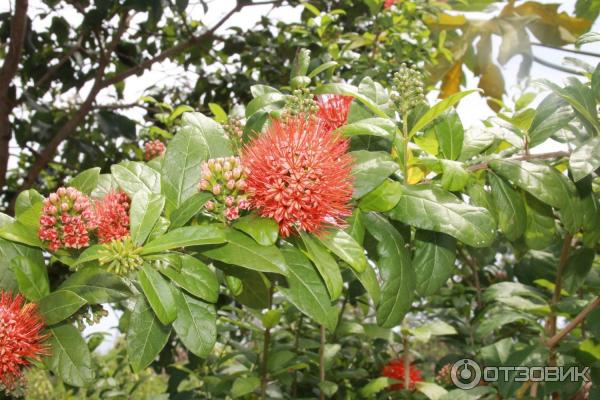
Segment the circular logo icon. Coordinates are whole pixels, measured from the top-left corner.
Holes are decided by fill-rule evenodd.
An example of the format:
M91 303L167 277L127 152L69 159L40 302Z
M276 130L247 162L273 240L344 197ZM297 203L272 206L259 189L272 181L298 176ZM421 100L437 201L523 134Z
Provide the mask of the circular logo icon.
M468 359L462 359L457 361L452 365L451 372L451 380L456 387L467 390L473 388L479 384L482 375L480 366L474 360Z

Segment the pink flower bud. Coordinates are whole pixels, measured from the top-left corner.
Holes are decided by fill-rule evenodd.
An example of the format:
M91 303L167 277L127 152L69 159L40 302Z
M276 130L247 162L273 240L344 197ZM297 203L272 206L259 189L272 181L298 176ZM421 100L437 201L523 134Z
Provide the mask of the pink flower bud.
M210 184L207 180L203 179L200 181L199 188L200 190L204 191L209 189Z
M227 196L225 199L225 204L227 207L231 207L234 203L234 198L231 196Z
M61 206L61 210L64 211L68 211L70 207L69 206L67 203L62 203Z
M239 179L242 173L242 169L239 167L235 167L232 172L234 180L235 179Z
M248 200L246 199L240 199L242 200L238 200L238 205L239 209L244 210L250 209L250 204Z
M59 197L57 193L51 193L49 197L50 202L55 204L56 203L59 201Z
M237 181L236 185L235 185L238 190L245 190L247 185L245 180L243 179Z
M225 217L229 220L233 220L238 218L239 216L239 211L237 207L230 207L225 210Z
M226 171L223 175L223 177L226 179L224 180L228 180L232 179L233 175L232 171Z
M227 189L232 190L234 189L236 185L236 181L232 180L228 180L230 181L227 181L226 185Z
M204 206L207 211L212 211L214 208L215 207L214 202L210 201L207 201Z
M57 191L57 195L62 197L63 196L66 194L66 189L64 187L60 187Z
M225 171L230 171L232 168L231 162L227 161L225 161L223 165L224 172Z
M212 189L212 193L215 195L219 195L221 192L221 186L219 184L215 184Z
M216 162L213 168L213 170L216 172L220 172L222 169L222 164L220 162Z

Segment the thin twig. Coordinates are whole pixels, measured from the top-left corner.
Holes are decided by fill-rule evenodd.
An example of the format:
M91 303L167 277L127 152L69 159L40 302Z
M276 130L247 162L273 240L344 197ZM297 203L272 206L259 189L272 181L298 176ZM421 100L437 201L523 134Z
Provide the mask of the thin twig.
M515 157L509 158L508 160L524 161L535 160L549 159L554 158L569 157L571 153L564 151L558 151L554 152L535 154L527 154ZM467 167L467 170L473 172L484 169L487 169L489 164L492 160L487 161L483 162L471 165L472 166Z
M571 49L567 48L557 47L550 45L542 43L532 42L531 45L541 47L543 47L559 51L573 53L573 54L582 55L600 58L600 53L596 53L582 50Z
M600 295L595 300L590 303L573 319L560 331L550 338L546 343L549 348L553 348L557 346L559 342L575 328L584 321L589 314L596 308L600 306Z
M533 60L538 63L547 67L563 72L571 74L583 76L585 75L583 72L573 69L561 66L562 65L555 64L542 59L536 56L532 56Z
M320 390L320 397L319 395L320 400L325 400L325 394L323 390L323 385L325 381L325 355L326 333L325 328L322 324L320 327L320 336L319 359L319 376L321 385Z
M459 251L463 258L471 269L474 277L474 281L476 290L476 295L477 309L481 308L483 303L482 302L482 289L479 278L478 266L473 258L468 254L464 248L461 248Z

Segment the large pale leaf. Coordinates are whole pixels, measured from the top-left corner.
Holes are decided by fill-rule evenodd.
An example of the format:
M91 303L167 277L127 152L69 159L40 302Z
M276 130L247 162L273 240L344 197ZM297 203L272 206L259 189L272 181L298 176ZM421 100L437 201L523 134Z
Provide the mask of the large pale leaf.
M569 167L573 176L573 178L576 182L582 179L600 167L600 135L589 139L575 150L572 153L569 160Z
M160 193L160 176L158 172L151 168L140 162L125 161L119 164L113 165L111 168L112 175L115 180L123 191L131 198L137 193L141 191L144 191L148 193Z
M491 244L495 235L495 221L489 212L484 208L471 206L463 202L451 193L444 190L434 185L425 185L411 186L403 186L403 194L398 204L389 214L392 218L421 229L430 230L447 234L456 238L466 244L475 247L485 247Z
M150 194L144 191L141 191L134 196L131 202L130 217L130 233L131 237L136 244L142 245L146 240L156 224L164 207L165 201L164 195Z
M65 324L49 328L50 337L48 343L52 350L49 357L45 358L45 362L49 369L66 383L73 386L80 387L88 385L94 378L91 356L87 345L80 333L76 328L69 324Z

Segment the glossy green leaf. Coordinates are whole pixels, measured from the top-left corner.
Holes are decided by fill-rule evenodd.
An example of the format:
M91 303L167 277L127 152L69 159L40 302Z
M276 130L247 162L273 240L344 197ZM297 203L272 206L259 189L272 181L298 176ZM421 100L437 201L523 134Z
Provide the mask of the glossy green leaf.
M268 308L271 289L271 283L262 272L255 271L250 269L242 268L230 265L225 265L219 264L218 267L224 271L227 276L236 278L242 283L241 294L235 281L233 286L232 291L237 301L247 307L255 309L261 309ZM227 282L232 283L229 278Z
M488 172L488 180L491 187L491 192L494 209L497 214L499 228L509 240L513 241L522 236L525 231L527 224L527 216L525 206L521 194L516 191L510 184L492 172Z
M416 277L414 268L411 264L410 253L398 231L383 217L375 213L367 213L365 217L365 224L369 232L378 242L377 246L378 264L383 284L381 290L381 298L377 310L377 321L380 326L389 328L399 325L403 320L405 315L410 309L416 286Z
M525 199L525 203L527 215L527 224L524 236L526 244L532 249L543 249L549 245L554 240L556 232L555 221L552 209L532 196L526 194Z
M416 275L416 284L417 292L423 296L429 296L434 294L445 284L452 274L454 270L454 265L456 258L456 239L446 234L435 232L422 230L418 230L415 236L414 244L415 248L414 256L412 262Z
M202 162L210 158L222 157L232 155L229 142L221 125L209 118L199 113L184 113L183 118L183 126L175 137L169 142L164 158L162 169L162 189L166 199L167 216L181 206L183 202L197 193L197 185L200 179L200 166Z
M262 272L268 272L287 275L287 267L284 259L278 248L274 246L264 246L259 244L243 233L230 229L225 234L227 242L225 245L209 249L202 252L203 255L209 258L223 262Z
M555 94L550 94L539 104L535 112L534 118L528 130L528 134L531 148L543 142L554 134L567 126L570 121L574 118L573 112L565 101Z
M355 161L353 167L354 189L353 198L360 198L381 184L386 178L399 169L398 165L391 157L388 153L382 152L374 152L362 150L350 153Z
M342 292L343 282L340 270L338 264L329 252L322 246L318 240L314 238L309 234L302 232L300 235L302 242L305 247L305 255L312 261L322 278L326 286L331 299L334 300L338 298Z
M169 261L169 266L158 269L174 283L185 290L189 293L206 301L213 303L217 301L219 293L219 285L214 273L206 264L194 257L184 254L175 256L173 262Z
M128 286L122 278L114 274L108 272L98 267L85 267L69 276L69 278L60 285L59 290L66 290L71 291L83 298L90 304L99 304L115 302L126 299L131 296L131 292Z
M443 172L441 182L443 188L449 191L460 191L464 188L467 183L469 179L469 174L464 168L462 163L456 161L448 160L440 160Z
M595 97L591 89L575 78L568 78L569 85L561 87L547 80L542 80L543 83L556 94L571 105L581 120L585 123L592 127L596 134L600 134L600 122L596 105Z
M281 250L288 264L290 273L287 278L287 287L280 287L279 289L287 299L301 311L318 323L325 326L329 330L333 332L337 324L339 309L333 305L329 296L328 291L320 275L311 262L299 251L292 247L286 247Z
M200 225L178 228L174 230L170 231L146 244L142 249L141 254L144 255L162 252L169 249L200 245L219 244L225 242L225 236L222 228L214 225Z
M40 226L39 221L42 212L43 202L43 197L34 189L30 189L21 192L17 197L15 204L15 219L22 225L30 229L30 231L37 232Z
M163 195L152 194L142 191L132 197L130 211L130 233L131 237L136 244L141 245L145 242L158 220L165 204L165 199Z
M403 194L397 206L389 212L390 217L418 228L447 234L456 238L466 244L475 247L484 247L490 245L495 236L495 222L492 216L486 209L469 205L463 202L452 194L434 185L403 186Z
M358 274L354 269L352 271L361 284L373 301L376 307L379 304L381 296L381 289L379 284L377 275L373 267L368 263L364 271Z
M0 238L13 242L15 242L30 246L44 248L45 246L38 237L36 230L23 224L16 220L12 220L12 221L5 224L0 227Z
M48 340L48 344L52 350L49 356L44 360L49 369L63 381L71 386L80 387L86 386L92 382L94 378L94 374L90 352L86 343L77 329L68 324L63 324L49 329L50 338Z
M17 256L10 261L10 267L18 283L19 290L29 301L37 301L46 296L50 292L48 275L46 267L43 259L37 258L30 258L26 256Z
M80 173L73 178L69 182L69 186L73 187L77 189L83 193L89 195L96 188L100 174L101 168L95 167L86 170Z
M253 376L239 377L234 380L231 390L231 397L235 399L238 398L249 395L260 387L261 381L259 377L251 375Z
M600 135L589 139L584 143L572 152L569 161L569 167L575 181L576 183L600 167Z
M46 325L53 325L61 322L72 315L84 305L87 303L85 299L81 297L74 292L67 290L58 290L42 298L38 303L39 310L44 319Z
M510 160L495 160L490 163L490 167L498 174L504 178L510 180L518 187L526 191L541 201L554 207L559 209L565 207L575 192L575 187L567 178L551 166L524 161Z
M439 102L426 111L415 123L410 130L409 135L410 137L414 136L417 132L421 130L438 117L445 111L459 102L463 98L468 95L474 92L476 92L479 90L468 90L462 92L456 93Z
M255 214L251 214L240 218L234 223L234 227L250 236L258 243L264 246L270 246L275 244L278 238L279 227L276 221L270 218L265 218L259 217Z
M179 338L186 348L199 357L205 357L210 354L216 342L217 335L216 318L216 313L214 305L208 304L194 298L182 292L178 291L175 297L177 308L177 318L173 323L173 327Z
M366 212L371 211L385 212L396 206L402 194L402 185L398 182L387 178L383 183L367 194L360 199L359 204L360 209Z
M10 264L13 259L20 256L24 256L29 259L33 260L37 263L43 263L43 256L41 250L2 239L0 239L0 290L11 291L16 291L18 288L18 284L15 276L13 272L10 268Z
M158 172L142 163L138 162L127 161L112 166L111 169L112 175L122 190L131 198L137 193L141 191L144 191L148 193L160 193L160 176Z
M150 265L145 263L138 272L138 279L143 292L148 302L162 324L166 325L174 321L177 316L177 309L172 289L162 276Z
M464 129L459 116L455 110L451 109L446 111L430 129L432 129L437 137L439 145L439 153L445 158L451 160L456 160L461 155L464 136Z
M563 287L571 294L576 293L585 281L592 267L595 255L595 253L593 249L582 247L572 252L569 257L565 266L563 277Z
M385 118L368 118L356 122L344 125L338 128L336 132L348 137L363 135L368 135L380 137L392 140L394 137L396 130L396 125L392 120Z
M129 327L127 334L127 352L130 364L135 372L140 372L152 363L166 344L170 335L171 328L162 324L155 315L150 306L143 297L139 297L136 302L135 306L130 318Z
M176 209L171 213L169 229L175 229L183 226L202 210L207 201L212 198L212 194L205 192L201 192L193 195L187 199Z
M344 231L335 229L335 230L326 232L316 238L334 254L351 266L356 272L361 273L364 271L367 265L367 261L364 249L355 241L353 237Z

